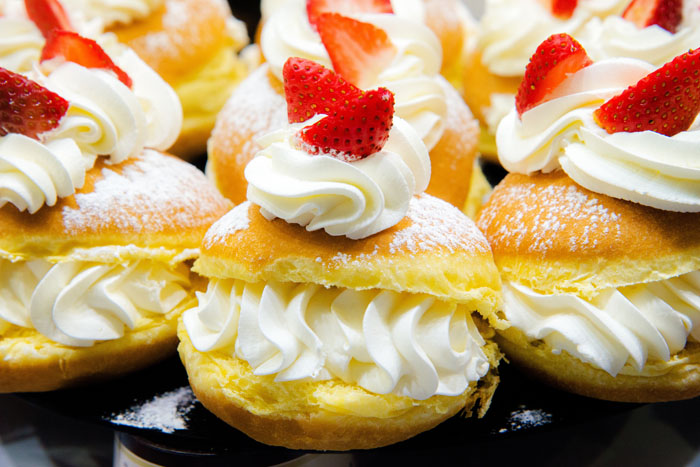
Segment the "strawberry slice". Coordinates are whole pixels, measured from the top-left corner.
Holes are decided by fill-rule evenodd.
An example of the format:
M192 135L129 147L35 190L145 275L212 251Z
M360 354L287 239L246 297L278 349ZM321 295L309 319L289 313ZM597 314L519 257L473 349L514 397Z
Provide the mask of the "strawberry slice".
M318 19L323 13L339 13L345 15L349 15L363 13L393 13L393 11L390 0L307 0L306 3L307 14L309 22L315 30L317 29Z
M120 68L116 65L105 51L93 40L83 37L72 31L58 30L53 30L49 34L41 56L41 62L60 57L88 68L95 68L106 69L114 72L118 79L127 86L131 88L132 82L130 77Z
M561 19L567 19L571 18L578 4L578 0L540 0L551 12L555 16Z
M361 88L366 88L372 85L381 71L392 61L396 54L396 50L385 31L369 23L364 23L336 13L325 13L318 18L318 32L331 60L334 70L350 82Z
M18 133L32 138L39 139L38 135L57 127L61 118L66 114L69 104L67 100L20 74L15 73L0 67L0 136L4 136L10 133Z
M394 98L393 93L385 88L380 88L376 90L368 91L350 100L348 108L338 107L336 115L326 117L311 125L303 128L298 135L302 141L302 145L310 154L327 154L348 162L359 160L381 150L388 139L393 122L394 104Z
M640 28L644 28L653 25L657 25L674 34L682 19L683 0L633 0L628 6L623 13L623 18L634 23Z
M624 132L636 132L649 130L668 136L672 136L690 127L700 111L700 47L679 56L626 89L621 94L610 99L594 112L595 121L609 133Z
M585 50L577 41L566 33L552 35L539 45L526 67L525 74L516 95L516 109L519 115L548 100L548 95L569 76L592 63Z
M25 8L29 17L41 31L43 36L47 38L50 32L55 29L68 30L73 30L72 26L66 13L61 3L57 0L25 0Z
M318 113L322 113L331 116L336 114L335 108L340 105L347 104L349 98L353 98L360 95L361 91L356 87L344 80L341 76L317 63L310 60L291 56L285 63L283 68L284 88L287 104L289 123L304 122Z

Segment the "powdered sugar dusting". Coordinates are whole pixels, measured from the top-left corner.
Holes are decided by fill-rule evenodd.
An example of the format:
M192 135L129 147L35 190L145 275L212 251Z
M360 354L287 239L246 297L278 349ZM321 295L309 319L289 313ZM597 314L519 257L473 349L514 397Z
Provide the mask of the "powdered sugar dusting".
M446 249L451 253L460 250L465 250L485 252L489 251L489 247L483 235L477 228L474 223L455 207L437 198L424 194L413 198L406 215L412 222L410 226L396 232L390 246L390 250L392 254L402 251L408 251L413 253Z
M520 406L517 410L511 412L508 421L508 427L498 430L499 433L503 433L512 432L535 427L541 426L552 423L552 415L540 409L528 409L524 406Z
M151 400L145 403L136 405L124 412L117 414L112 414L109 419L112 424L140 428L158 430L164 433L172 433L176 430L183 430L187 428L188 413L194 408L196 399L190 387L186 386L173 391L156 396Z
M592 197L575 185L562 186L553 184L540 189L533 183L526 183L511 185L500 185L497 196L492 195L493 203L480 214L479 225L485 231L489 232L489 238L493 244L512 245L518 249L527 238L527 251L543 253L551 249L555 238L563 239L571 251L596 249L599 237L613 235L618 239L621 235L619 221L621 216L602 205L599 199ZM581 229L573 229L574 225L582 225Z
M237 206L212 225L205 236L203 243L205 248L209 248L218 243L225 242L227 237L237 231L248 229L250 224L249 209L251 202L245 201Z
M224 155L235 155L237 166L241 167L245 165L260 148L255 142L256 139L272 130L284 127L288 124L286 102L284 96L269 88L268 65L263 65L249 75L234 91L217 118L216 126L212 133L212 141L218 152Z
M127 161L120 172L106 167L102 169L102 178L96 182L91 192L75 194L78 209L65 206L62 211L64 228L73 235L86 229L97 231L109 225L123 231L163 231L175 225L182 228L197 227L210 218L211 207L223 206L225 202L199 170L187 163L147 149L139 157Z

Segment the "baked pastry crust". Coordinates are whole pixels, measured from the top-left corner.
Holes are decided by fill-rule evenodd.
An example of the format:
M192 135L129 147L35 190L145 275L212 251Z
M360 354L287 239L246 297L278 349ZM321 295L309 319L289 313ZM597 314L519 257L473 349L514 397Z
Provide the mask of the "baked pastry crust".
M282 83L270 72L268 64L263 64L236 88L220 113L208 144L209 157L207 171L221 192L236 204L246 200L247 182L244 176L245 166L261 148L255 142L256 138L287 124L286 102ZM440 76L438 80L447 96L447 116L445 122L446 128L441 138L430 153L431 163L431 180L426 192L461 208L467 199L471 175L477 147L479 130L477 122L457 91Z

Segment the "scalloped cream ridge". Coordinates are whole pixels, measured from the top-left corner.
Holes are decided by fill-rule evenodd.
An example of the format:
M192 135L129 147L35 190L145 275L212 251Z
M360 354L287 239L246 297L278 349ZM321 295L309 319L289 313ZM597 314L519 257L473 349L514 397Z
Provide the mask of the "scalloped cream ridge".
M0 333L11 325L34 329L52 341L69 346L88 347L100 341L117 339L123 336L126 329L136 330L155 316L165 315L171 311L187 297L189 284L189 268L183 264L174 267L154 261L132 261L121 264L103 264L92 262L72 261L52 264L42 259L14 262L0 258Z
M276 217L304 226L310 231L323 229L330 235L344 235L353 239L364 238L397 224L406 214L412 197L426 189L430 178L430 159L424 144L409 124L396 116L387 142L382 150L358 161L346 162L326 155L311 155L296 146L295 136L300 129L317 121L325 116L319 115L303 123L293 124L267 135L258 142L263 147L245 168L245 176L248 182L247 199L262 207L261 213L270 220Z
M446 97L438 81L442 57L441 44L433 32L422 23L422 18L413 18L425 13L414 1L408 6L396 9L396 14L362 14L355 18L361 21L371 23L385 31L397 50L397 55L367 88L384 86L396 94L396 115L409 122L417 131L430 151L439 141L444 130L447 113ZM288 0L276 8L264 25L261 37L262 52L276 77L282 82L282 67L289 57L301 57L310 59L332 70L331 61L318 35L309 24L304 0Z
M549 172L561 167L573 180L591 191L665 210L684 212L699 212L700 208L700 162L697 156L700 145L700 122L696 121L690 129L669 137L650 131L608 133L593 120L593 112L608 99L620 93L655 69L650 63L634 59L610 59L594 63L572 75L553 92L552 99L531 109L519 117L514 109L501 121L496 136L500 162L508 171L528 174L538 171Z
M644 374L645 365L671 361L672 356L684 348L689 337L700 342L700 271L694 271L671 279L604 290L591 299L584 299L572 294L545 295L519 284L504 282L504 312L511 325L520 330L529 338L544 340L557 354L563 350L581 360L607 372L613 377L619 374Z
M253 284L233 279L212 279L206 293L197 293L200 305L183 313L183 321L194 346L201 352L217 351L248 361L256 375L275 375L275 381L320 380L335 378L358 385L376 394L394 394L424 400L436 394L455 396L463 393L471 383L488 373L489 363L481 347L485 344L465 307L440 301L428 295L376 290L361 291L334 287L326 288L316 284L281 283L274 282Z

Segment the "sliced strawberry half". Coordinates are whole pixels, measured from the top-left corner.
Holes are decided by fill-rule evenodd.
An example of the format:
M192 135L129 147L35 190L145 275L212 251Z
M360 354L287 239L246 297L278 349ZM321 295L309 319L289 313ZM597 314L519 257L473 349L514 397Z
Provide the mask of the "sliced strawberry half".
M355 85L361 88L366 88L372 85L381 71L392 61L396 54L396 50L385 31L371 24L358 21L336 13L326 13L319 16L318 31L336 72Z
M334 116L328 116L309 126L302 129L298 135L309 153L316 154L326 154L350 162L361 159L381 150L388 139L393 122L394 106L394 98L393 93L385 88L379 88L375 90L365 92L351 100L348 107L339 108Z
M657 25L670 32L675 33L678 26L682 20L683 0L633 0L628 6L623 13L623 18L631 22L635 23L638 27L643 28L654 25Z
M578 0L540 0L551 12L555 16L561 19L569 19L573 14L578 4Z
M60 57L88 68L93 68L106 69L114 72L118 79L127 86L131 88L132 82L130 77L120 68L116 65L105 51L93 40L83 37L72 31L58 30L53 30L49 34L42 52L41 59L42 62Z
M61 4L58 0L25 0L25 8L29 17L36 25L40 30L45 38L48 37L49 33L55 29L68 30L73 29L67 14Z
M317 30L318 19L324 13L339 13L345 15L349 15L363 13L393 13L393 11L390 0L306 0L306 6L308 19L313 28Z
M624 132L636 132L649 130L668 136L672 136L689 128L700 112L700 47L675 58L670 62L646 76L634 85L629 87L619 95L610 99L594 112L595 121L609 133Z
M519 115L542 103L547 101L550 93L572 74L592 63L585 50L577 41L567 34L562 33L550 36L538 47L527 65L524 76L516 96L516 109Z
M61 118L66 114L69 104L67 100L20 74L15 73L0 67L0 136L4 136L10 133L18 133L32 138L39 139L38 135L57 127Z
M317 63L307 59L292 57L287 60L283 68L284 88L287 103L288 119L289 123L298 123L303 122L317 114L322 113L330 116L334 115L338 106L347 105L349 99L353 99L362 93L359 89L346 81L339 75Z

